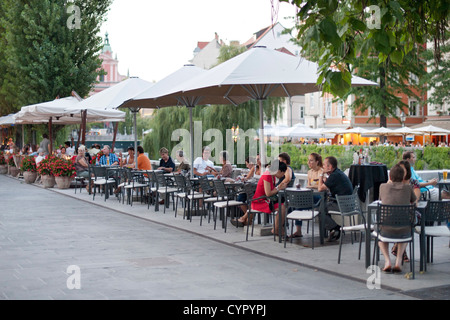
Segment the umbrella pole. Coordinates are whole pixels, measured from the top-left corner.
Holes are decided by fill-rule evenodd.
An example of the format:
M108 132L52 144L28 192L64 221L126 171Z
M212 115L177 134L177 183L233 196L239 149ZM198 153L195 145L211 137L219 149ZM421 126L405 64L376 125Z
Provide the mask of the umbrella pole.
M49 155L53 154L52 153L53 148L53 144L52 127L52 117L49 118L48 127L50 139L49 144L50 147L49 148Z
M135 169L138 169L137 162L137 112L140 110L137 108L133 108L135 109L131 109L131 112L133 112L134 124L134 143L135 151L134 155L135 165Z
M118 127L118 122L115 122L114 124L114 128L113 137L112 145L111 149L113 153L114 151L115 145L117 133Z
M191 167L191 176L193 179L194 175L193 171L194 165L193 167L194 159L194 149L193 147L194 143L193 124L193 120L192 111L193 113L192 107L189 107L190 126L190 149Z
M261 166L261 170L264 170L266 163L265 159L266 160L265 154L266 156L266 151L264 145L264 126L263 107L263 100L259 99L259 106L260 126L260 138L259 142L260 146L260 156Z

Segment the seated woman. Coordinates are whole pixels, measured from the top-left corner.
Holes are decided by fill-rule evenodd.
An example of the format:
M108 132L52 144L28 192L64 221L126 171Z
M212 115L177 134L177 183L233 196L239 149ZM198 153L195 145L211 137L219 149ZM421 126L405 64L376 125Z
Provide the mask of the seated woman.
M412 187L408 184L403 183L405 175L405 171L401 165L397 164L391 168L389 175L390 177L390 182L386 183L380 185L379 197L383 204L394 205L408 205L413 203L417 200ZM394 268L392 268L388 248L388 244L379 240L379 247L385 259L385 265L383 269L384 272L393 272L397 273L401 272L401 266L403 255L407 245L407 243L397 243L397 254ZM411 232L410 228L397 228L394 230L385 230L381 229L380 232L383 236L390 237L395 237L408 236Z
M282 183L276 187L276 179L283 177L287 169L287 165L279 160L274 160L266 172L261 177L258 182L256 190L253 199L261 197L270 197L276 195L279 191L286 188L286 184ZM268 198L263 198L258 200L253 201L251 205L252 210L268 213L273 213L269 206ZM247 212L237 220L232 220L232 224L242 226L252 223ZM274 218L274 229L272 229L272 233L277 233L278 227L278 218ZM281 214L281 218L284 222L285 214L285 207L282 203ZM274 211L278 211L278 202L274 202Z
M322 158L320 154L316 153L311 153L308 157L308 165L310 169L307 174L307 188L312 189L316 191L318 190L320 176L324 174ZM302 221L296 219L295 223L296 227L296 231L291 235L292 238L303 237L301 230L302 225ZM317 205L321 197L318 195L314 195L314 203Z
M80 145L78 149L78 152L75 161L75 167L77 174L77 176L82 177L89 179L89 173L88 166L89 168L89 163L85 156L86 150L85 146L84 145Z
M222 167L221 171L217 172L218 171L212 171L211 173L215 176L217 177L218 176L225 178L231 178L233 169L232 168L231 164L228 159L228 152L226 151L222 151L220 154L220 159L222 163Z
M190 165L186 159L185 159L183 150L180 150L176 151L176 157L179 164L176 170L176 173L182 173L186 174L188 173L190 169Z

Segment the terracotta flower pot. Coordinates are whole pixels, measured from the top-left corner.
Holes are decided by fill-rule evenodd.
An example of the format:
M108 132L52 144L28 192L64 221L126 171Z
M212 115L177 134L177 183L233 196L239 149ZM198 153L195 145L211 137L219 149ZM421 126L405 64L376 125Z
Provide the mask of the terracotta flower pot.
M63 176L59 176L55 177L56 184L59 189L65 189L69 188L71 183L72 179L71 177Z
M56 183L55 181L55 177L51 175L42 175L41 178L42 183L45 189L46 188L53 188Z
M27 184L31 184L34 183L37 177L37 172L25 171L23 173L24 180Z
M20 169L16 167L12 166L10 166L9 171L10 175L14 177L17 177L20 171Z
M0 165L0 174L6 174L8 170L7 165Z

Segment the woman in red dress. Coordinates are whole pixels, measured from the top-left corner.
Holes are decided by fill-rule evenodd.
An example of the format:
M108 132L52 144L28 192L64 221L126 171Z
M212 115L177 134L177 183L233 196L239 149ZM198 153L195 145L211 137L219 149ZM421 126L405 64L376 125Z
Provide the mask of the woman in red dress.
M283 177L287 169L287 165L279 160L274 160L269 168L261 177L258 182L256 190L253 199L258 198L264 196L269 197L277 194L279 190L282 190L286 188L286 184L282 183L275 188L276 178L281 179L279 178ZM267 198L263 198L252 202L251 206L252 210L267 213L272 213L269 207L269 203ZM248 221L248 212L236 221L240 226L246 225ZM285 208L283 204L281 210L282 217L281 217L284 222ZM278 202L274 202L274 211L278 211ZM278 219L274 219L275 223L275 230L278 230ZM234 225L236 222L232 222Z

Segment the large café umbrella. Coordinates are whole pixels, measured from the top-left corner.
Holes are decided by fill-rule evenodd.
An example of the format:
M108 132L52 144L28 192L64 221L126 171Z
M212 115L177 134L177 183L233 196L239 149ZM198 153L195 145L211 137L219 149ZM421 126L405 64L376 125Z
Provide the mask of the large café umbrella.
M264 47L255 47L211 69L196 79L184 89L184 94L197 96L246 97L259 101L260 129L260 148L261 160L265 160L263 110L263 101L270 97L290 97L322 90L317 84L318 74L318 68L317 64L295 56ZM378 85L378 84L359 77L353 76L351 82L352 86Z
M140 93L131 99L123 103L120 107L127 107L132 109L147 108L157 108L173 106L184 106L189 109L190 125L190 148L191 168L193 168L194 152L192 109L197 105L214 104L231 104L236 105L249 99L245 97L235 98L231 96L227 97L219 96L189 95L183 94L183 88L195 78L207 72L207 71L191 64L187 64L165 77L149 88Z
M125 80L124 80L85 99L78 104L67 109L69 111L82 114L82 118L83 118L81 134L82 138L82 143L84 144L86 124L88 114L105 114L107 111L114 115L114 112L119 112L125 115L122 111L116 110L123 102L130 99L142 91L151 87L154 83L135 77L131 77ZM114 128L113 149L117 132L117 122ZM134 131L136 136L136 113L134 113ZM137 147L135 144L135 150Z
M31 124L48 123L49 130L50 148L53 149L52 140L52 124L78 124L82 122L82 117L80 113L67 111L69 109L77 106L81 100L76 94L68 97L55 99L55 100L39 103L22 107L20 111L15 116L15 122L18 124ZM87 121L91 122L110 121L123 121L125 114L119 110L105 111L100 112L86 112Z
M443 135L447 136L447 139L450 132L450 131L443 128L438 127L431 125L430 125L423 127L415 128L413 129L417 132L420 132L425 138L425 135ZM425 139L426 138L422 139L425 140Z

